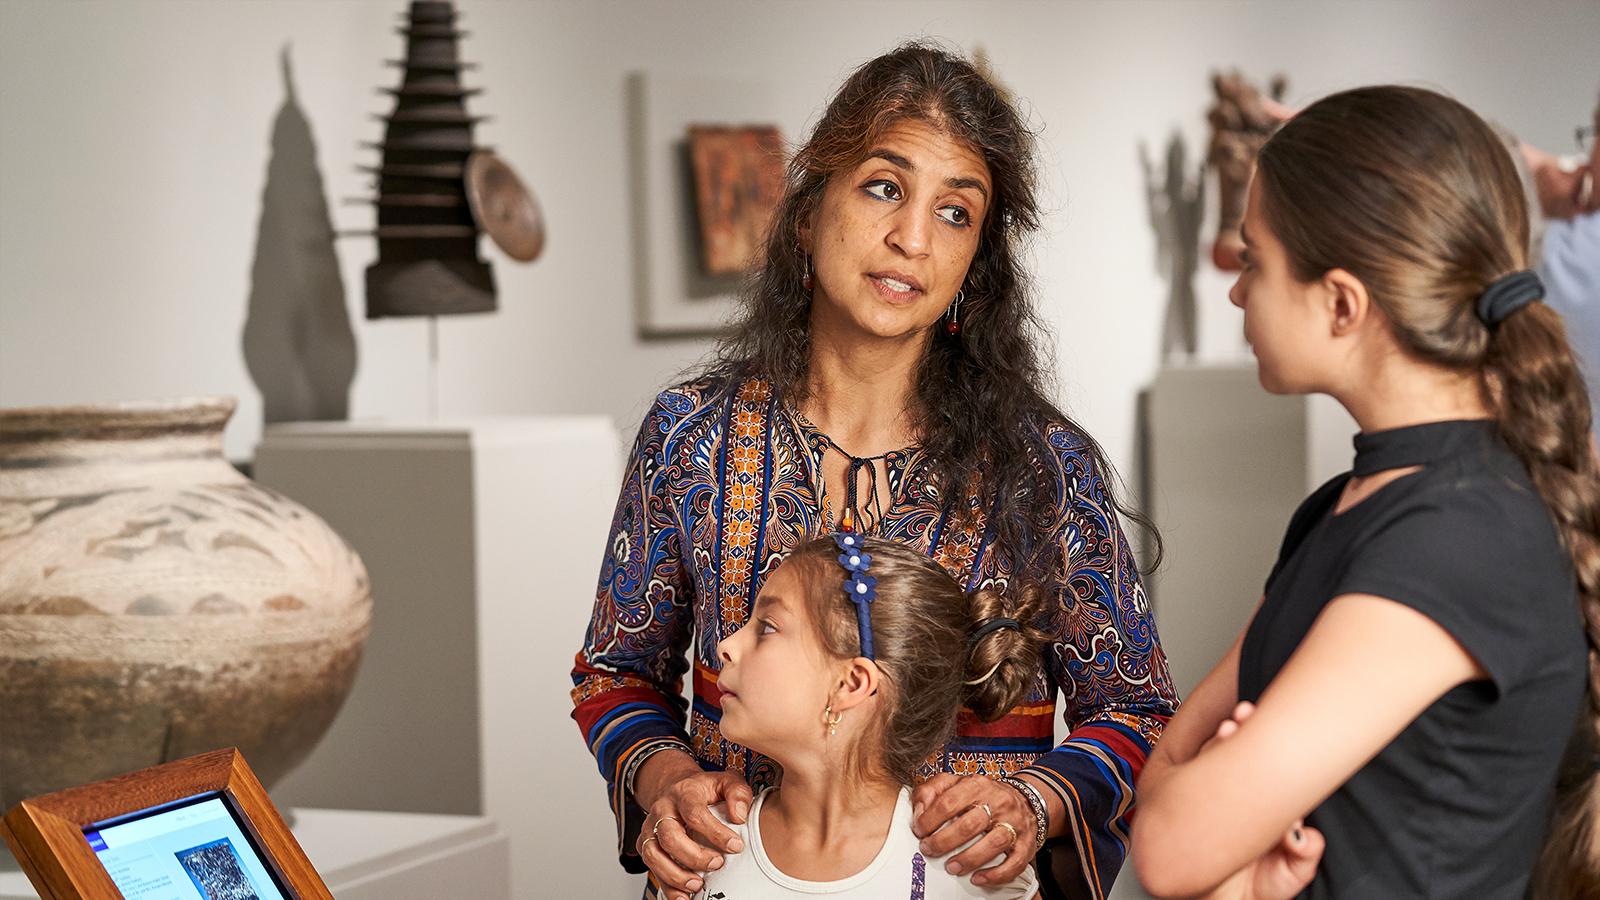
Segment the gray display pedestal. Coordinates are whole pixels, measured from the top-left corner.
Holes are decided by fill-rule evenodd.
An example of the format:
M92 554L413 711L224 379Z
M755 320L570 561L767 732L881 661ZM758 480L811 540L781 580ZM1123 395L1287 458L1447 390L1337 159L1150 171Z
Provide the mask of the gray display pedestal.
M491 821L482 817L295 809L293 833L331 892L341 900L436 900L447 897L504 900L510 897L510 859L506 835ZM0 870L0 900L37 900L37 895L22 872Z
M1158 629L1179 695L1186 696L1228 650L1253 613L1292 512L1310 491L1349 466L1355 424L1330 397L1274 397L1260 387L1255 364L1195 365L1163 369L1142 398L1141 424L1144 452L1142 503L1165 540L1166 561L1146 580ZM1111 900L1148 900L1129 861L1110 895Z
M615 858L615 831L601 778L571 718L570 671L590 616L620 473L619 436L605 416L487 418L453 423L299 423L268 426L257 451L254 478L298 500L326 519L362 555L372 580L375 619L360 671L344 708L312 756L271 791L279 808L291 806L491 816L509 840L514 898L639 896L642 880L622 872Z
M1148 581L1158 628L1179 694L1186 695L1225 654L1253 614L1292 512L1311 491L1350 466L1355 423L1336 402L1325 396L1273 396L1259 386L1255 365L1166 368L1145 395L1146 462L1144 503L1166 542L1166 562Z

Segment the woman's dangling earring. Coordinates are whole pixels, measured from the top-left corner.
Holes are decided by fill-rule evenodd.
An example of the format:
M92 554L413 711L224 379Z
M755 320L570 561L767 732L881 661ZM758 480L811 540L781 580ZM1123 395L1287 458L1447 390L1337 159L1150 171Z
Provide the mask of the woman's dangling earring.
M949 335L956 336L960 335L961 327L959 317L959 307L964 298L964 290L959 290L947 311L948 319L946 323L946 330Z
M803 266L803 272L801 280L803 289L808 292L812 290L813 281L811 257L802 250Z
M842 712L837 713L832 710L831 703L826 707L822 721L828 726L829 736L836 735L836 730L837 726L842 720Z

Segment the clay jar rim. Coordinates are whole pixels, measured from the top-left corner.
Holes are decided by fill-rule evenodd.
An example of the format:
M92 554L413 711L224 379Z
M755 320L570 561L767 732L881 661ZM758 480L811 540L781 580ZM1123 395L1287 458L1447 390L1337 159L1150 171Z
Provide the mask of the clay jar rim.
M64 439L105 440L171 436L175 434L220 432L237 408L237 399L227 396L201 396L148 401L123 401L106 403L0 409L0 445Z

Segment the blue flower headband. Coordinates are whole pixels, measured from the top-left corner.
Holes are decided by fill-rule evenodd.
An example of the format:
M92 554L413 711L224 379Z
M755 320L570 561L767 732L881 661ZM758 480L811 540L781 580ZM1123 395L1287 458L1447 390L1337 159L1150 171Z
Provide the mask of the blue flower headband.
M870 605L875 598L876 579L868 574L872 558L864 549L863 539L860 535L847 531L832 534L834 541L841 551L837 559L846 572L846 576L843 587L844 591L856 607L862 656L875 660L870 613Z

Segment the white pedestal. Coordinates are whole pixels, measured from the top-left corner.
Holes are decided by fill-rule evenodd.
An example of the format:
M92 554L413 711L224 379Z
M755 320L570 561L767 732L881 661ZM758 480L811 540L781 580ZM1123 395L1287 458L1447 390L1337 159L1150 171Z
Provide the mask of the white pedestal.
M494 822L480 817L310 809L296 809L293 833L331 892L341 900L435 900L447 897L504 900L511 897L508 838ZM35 900L39 897L21 871L4 871L0 873L0 900Z
M508 836L512 863L512 897L527 898L565 896L638 897L643 881L618 867L604 784L570 716L570 669L587 627L620 473L618 435L606 417L497 418L456 423L301 423L269 426L257 451L254 477L321 514L361 554L372 578L375 622L358 677L342 712L309 760L272 790L278 805L490 815Z
M1166 560L1149 585L1159 633L1180 695L1187 695L1231 647L1253 613L1278 552L1290 515L1309 492L1350 465L1355 424L1336 402L1324 396L1273 396L1260 387L1254 365L1199 367L1164 369L1146 394L1145 409L1147 452L1145 503L1166 543Z

